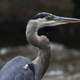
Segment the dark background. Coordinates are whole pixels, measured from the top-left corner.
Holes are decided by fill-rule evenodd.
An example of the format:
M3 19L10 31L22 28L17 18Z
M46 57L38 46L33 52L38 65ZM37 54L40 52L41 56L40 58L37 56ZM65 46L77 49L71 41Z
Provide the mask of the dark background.
M40 12L47 12L60 16L71 17L80 18L80 0L0 0L0 47L8 46L12 46L23 45L27 44L26 38L25 35L26 26L29 19L30 19L35 15ZM51 41L59 43L64 44L68 47L71 48L80 48L80 25L79 23L75 23L73 24L69 24L57 26L53 28L44 28L39 30L38 34L41 35L43 34L47 36L50 40Z

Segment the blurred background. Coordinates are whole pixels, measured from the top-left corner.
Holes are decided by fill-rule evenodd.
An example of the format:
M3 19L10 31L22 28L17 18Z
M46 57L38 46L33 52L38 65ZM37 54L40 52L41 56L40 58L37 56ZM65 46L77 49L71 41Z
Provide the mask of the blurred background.
M2 68L8 61L17 56L20 55L27 57L32 60L33 60L36 58L38 51L39 50L29 44L28 43L25 36L26 27L28 20L32 18L35 15L40 12L47 12L60 16L69 17L80 18L80 0L0 0L0 68ZM38 35L44 35L48 37L51 43L51 56L50 65L47 71L47 72L44 77L43 80L80 80L80 23L75 23L73 24L69 24L57 26L53 28L49 27L40 29L38 32Z

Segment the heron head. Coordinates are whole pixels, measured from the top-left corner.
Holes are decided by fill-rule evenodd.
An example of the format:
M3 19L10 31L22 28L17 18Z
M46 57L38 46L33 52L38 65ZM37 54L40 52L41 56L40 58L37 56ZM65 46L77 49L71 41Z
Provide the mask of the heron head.
M43 12L41 13L39 13L32 18L32 20L36 20L37 21L39 25L38 26L39 28L47 26L54 26L63 24L72 23L79 23L80 21L80 19L70 18L57 16L49 13Z

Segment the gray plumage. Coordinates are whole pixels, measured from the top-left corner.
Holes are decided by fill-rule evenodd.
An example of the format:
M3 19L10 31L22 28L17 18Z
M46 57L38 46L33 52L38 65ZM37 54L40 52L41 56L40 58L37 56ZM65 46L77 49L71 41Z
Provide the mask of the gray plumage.
M26 64L32 64L32 63L28 58L20 56L18 56L14 58L7 63L0 71L0 80L35 80L33 72L29 69L27 70L23 70L23 66ZM31 75L31 77L28 76Z

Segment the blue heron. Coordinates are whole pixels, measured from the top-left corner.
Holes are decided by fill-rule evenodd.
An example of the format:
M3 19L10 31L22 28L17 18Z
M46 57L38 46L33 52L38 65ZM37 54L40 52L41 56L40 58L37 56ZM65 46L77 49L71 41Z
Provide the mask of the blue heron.
M39 13L36 15L30 20L29 21L27 25L26 32L27 41L32 45L39 48L39 50L38 55L36 59L32 61L27 58L22 56L18 56L9 61L0 71L0 80L41 80L45 73L49 65L50 57L50 46L48 38L45 36L38 36L37 33L40 28L47 26L55 26L63 24L71 23L80 22L80 19L71 18L63 17L56 16L52 14L44 12L40 12L42 13Z

